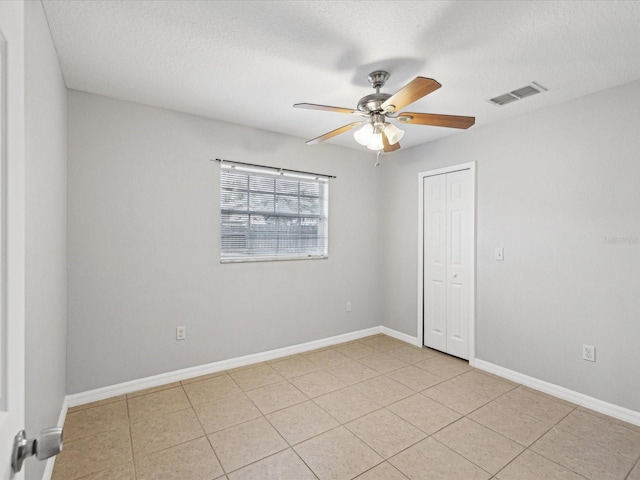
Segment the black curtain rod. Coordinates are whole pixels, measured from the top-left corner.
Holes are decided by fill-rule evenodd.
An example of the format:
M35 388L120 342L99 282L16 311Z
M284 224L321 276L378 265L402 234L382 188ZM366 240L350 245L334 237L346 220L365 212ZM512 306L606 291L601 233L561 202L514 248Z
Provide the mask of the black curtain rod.
M214 160L221 163L226 162L243 165L262 168L267 168L275 170L303 174L315 176L320 176L328 178L337 178L336 176L316 173L288 169L275 167L270 167L268 166L235 161L217 158Z

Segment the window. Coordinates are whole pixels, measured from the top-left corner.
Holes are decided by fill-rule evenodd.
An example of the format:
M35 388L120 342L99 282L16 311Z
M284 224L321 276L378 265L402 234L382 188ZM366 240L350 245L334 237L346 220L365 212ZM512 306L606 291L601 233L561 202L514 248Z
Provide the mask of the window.
M221 263L230 262L327 258L328 254L328 176L302 174L265 167L249 167L224 161L221 165L220 189L221 211Z

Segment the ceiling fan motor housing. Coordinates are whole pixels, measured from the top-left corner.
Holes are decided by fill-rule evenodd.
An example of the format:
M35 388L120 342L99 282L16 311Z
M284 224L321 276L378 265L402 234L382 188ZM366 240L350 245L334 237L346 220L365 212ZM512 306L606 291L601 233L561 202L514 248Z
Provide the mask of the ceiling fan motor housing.
M358 102L357 109L367 113L382 112L383 110L380 106L392 95L384 93L374 93L361 98Z

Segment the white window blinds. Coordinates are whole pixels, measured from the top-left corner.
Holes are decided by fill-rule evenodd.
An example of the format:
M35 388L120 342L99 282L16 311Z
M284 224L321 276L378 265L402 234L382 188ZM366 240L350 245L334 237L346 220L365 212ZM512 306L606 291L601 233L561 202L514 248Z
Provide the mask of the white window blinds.
M221 212L221 262L298 259L305 258L326 258L328 254L328 177L285 172L265 167L245 167L239 164L226 163L221 163L220 190Z

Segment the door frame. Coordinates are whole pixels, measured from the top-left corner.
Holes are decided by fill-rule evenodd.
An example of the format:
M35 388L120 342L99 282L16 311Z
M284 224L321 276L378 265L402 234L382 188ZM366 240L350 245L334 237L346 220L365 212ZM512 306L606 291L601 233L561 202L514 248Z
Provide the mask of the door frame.
M420 345L424 347L424 220L424 178L439 175L465 170L469 170L472 176L471 191L473 200L472 217L472 239L473 245L471 251L470 297L469 302L470 306L469 319L469 363L472 367L475 362L475 344L476 330L475 326L476 296L476 213L477 206L476 188L476 161L432 170L418 172L418 275L417 324L418 340Z

